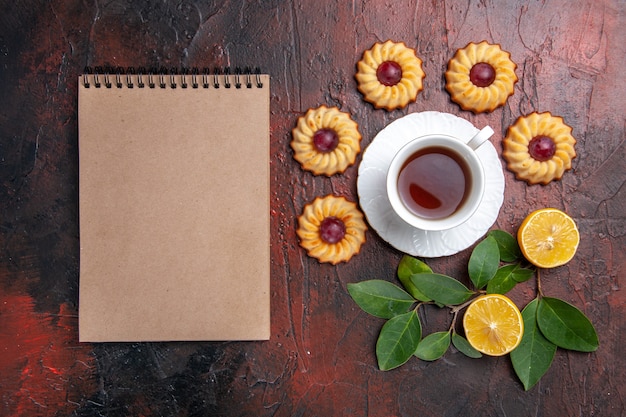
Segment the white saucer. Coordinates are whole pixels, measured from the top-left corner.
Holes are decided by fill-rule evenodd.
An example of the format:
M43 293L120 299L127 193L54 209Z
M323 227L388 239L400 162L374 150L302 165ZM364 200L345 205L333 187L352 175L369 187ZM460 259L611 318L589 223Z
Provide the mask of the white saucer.
M483 201L474 215L464 224L445 231L426 231L412 227L395 214L388 199L386 189L386 173L393 157L398 150L412 139L425 135L439 133L458 137L466 142L480 130L468 121L448 113L429 111L409 114L391 123L379 132L365 151L359 167L357 185L360 204L370 225L381 237L398 250L414 256L427 257L436 257L452 255L469 247L485 234L495 222L503 202L505 185L501 162L493 145L489 141L478 148L477 153L485 168L486 186Z

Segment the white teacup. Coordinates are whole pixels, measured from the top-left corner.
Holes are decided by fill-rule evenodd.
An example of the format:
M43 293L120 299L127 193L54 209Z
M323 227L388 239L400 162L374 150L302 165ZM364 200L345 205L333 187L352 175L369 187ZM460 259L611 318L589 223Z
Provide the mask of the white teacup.
M387 173L387 194L392 207L396 214L408 224L419 229L429 231L440 231L453 228L466 222L475 212L482 201L485 188L485 174L482 164L475 151L480 146L492 136L494 131L487 125L466 143L458 138L442 134L432 134L416 138L400 149L393 158Z

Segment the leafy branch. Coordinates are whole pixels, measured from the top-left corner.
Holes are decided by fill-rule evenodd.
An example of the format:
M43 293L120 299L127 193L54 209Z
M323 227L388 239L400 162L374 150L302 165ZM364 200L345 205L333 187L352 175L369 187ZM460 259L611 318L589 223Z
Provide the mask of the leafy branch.
M464 309L482 294L504 294L535 276L537 280L537 296L521 311L525 329L519 346L509 354L513 367L525 390L532 388L550 367L558 348L584 352L596 351L599 344L596 332L591 322L578 308L560 299L545 296L540 281L540 271L529 267L521 252L516 239L508 233L500 230L493 230L473 249L468 265L468 272L473 288L469 288L455 278L434 272L425 262L407 255L402 258L396 274L403 287L384 280L372 280L348 284L348 291L355 302L366 312L374 316L387 320L380 331L376 345L376 353L379 369L390 370L401 366L414 356L422 360L433 361L441 358L452 345L460 352L471 358L479 358L483 355L471 346L465 337L457 333L457 320ZM447 308L452 316L451 323L447 330L432 333L424 337L418 313L419 309L433 304L440 308Z

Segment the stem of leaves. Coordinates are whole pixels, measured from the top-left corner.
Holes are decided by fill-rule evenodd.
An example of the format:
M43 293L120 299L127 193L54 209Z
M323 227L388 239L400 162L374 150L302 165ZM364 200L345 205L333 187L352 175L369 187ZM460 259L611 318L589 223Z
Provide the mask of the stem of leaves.
M453 306L448 306L446 307L450 308L450 313L454 315L453 316L449 330L452 331L456 326L456 322L458 317L458 313L462 310L464 309L468 306L473 302L475 297L472 297L471 299L459 305Z

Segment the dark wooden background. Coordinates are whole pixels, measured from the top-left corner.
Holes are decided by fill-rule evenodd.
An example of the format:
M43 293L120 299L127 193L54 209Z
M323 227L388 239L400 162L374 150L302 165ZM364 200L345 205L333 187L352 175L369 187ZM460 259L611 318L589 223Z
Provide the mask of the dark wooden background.
M624 72L626 65L626 5L623 0L389 1L170 1L0 1L0 415L13 416L612 416L626 415L625 311L626 223L626 110ZM550 205L564 210L576 219L581 231L580 251L568 265L543 273L543 292L572 302L590 317L600 336L600 349L590 354L559 351L550 370L533 389L525 393L506 357L471 360L452 349L440 360L428 363L414 359L397 371L378 371L373 347L383 322L360 311L346 292L347 283L376 278L393 281L400 254L370 230L361 253L346 264L331 266L311 259L299 248L294 229L302 207L317 196L333 193L355 200L358 161L341 176L315 177L299 168L289 147L291 129L302 112L322 104L341 107L359 123L365 148L383 126L410 112L429 110L452 112L480 126L490 124L496 132L492 140L499 153L505 130L519 115L546 110L566 118L578 140L573 169L548 186L528 186L506 171L505 201L494 228L515 232L527 212ZM79 248L77 190L77 77L87 65L192 67L258 65L271 74L272 333L268 342L89 344L77 343L77 320ZM507 104L490 114L475 115L459 110L444 90L443 71L456 49L483 39L503 45L518 65L519 82ZM375 41L405 41L424 60L425 85L416 102L399 111L376 110L361 99L354 78L356 61ZM465 280L469 249L452 257L428 260L433 269ZM441 329L447 322L446 313L427 309L423 321L426 333ZM536 294L533 283L516 287L510 296L522 307Z

